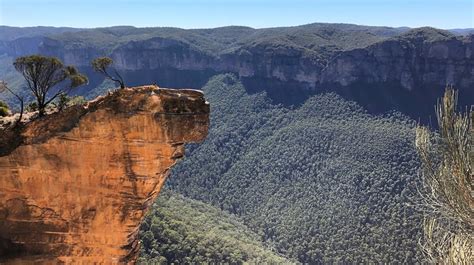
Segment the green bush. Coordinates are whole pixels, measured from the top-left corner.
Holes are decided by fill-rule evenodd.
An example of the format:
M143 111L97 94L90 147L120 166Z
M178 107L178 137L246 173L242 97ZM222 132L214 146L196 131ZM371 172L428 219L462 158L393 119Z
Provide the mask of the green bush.
M4 117L9 115L9 109L7 104L2 101L0 101L0 117Z
M8 109L8 106L5 102L1 101L0 102L0 107L3 107Z
M34 112L38 110L38 106L37 102L33 102L29 103L26 107L26 111L30 112Z
M63 93L59 95L56 105L57 105L58 111L61 111L66 108L69 104L71 100L71 97L64 93Z
M75 97L67 96L69 95L62 93L58 98L55 103L55 105L59 112L70 106L79 105L85 104L87 102L83 96L73 96Z
M82 105L86 103L88 101L82 96L74 96L73 98L72 96L69 102L69 106L80 105Z
M0 107L0 117L5 117L9 115L9 111L8 109L4 107Z

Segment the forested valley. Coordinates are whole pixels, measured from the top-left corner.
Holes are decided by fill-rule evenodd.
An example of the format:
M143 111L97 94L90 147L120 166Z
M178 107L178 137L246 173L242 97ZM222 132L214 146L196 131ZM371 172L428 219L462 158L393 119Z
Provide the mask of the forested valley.
M209 81L203 89L207 99L212 102L210 134L204 143L187 146L186 159L175 165L166 188L188 197L208 203L236 217L266 245L281 255L305 263L351 263L390 262L411 263L419 260L420 254L417 244L421 234L421 216L413 206L417 199L417 173L419 162L414 147L414 130L416 122L395 111L376 116L369 114L354 102L348 101L333 93L325 93L313 96L301 106L289 107L273 104L264 93L249 93L234 75L229 74L216 76ZM146 255L151 253L147 241L150 234L146 224L142 229L142 238ZM150 217L162 221L172 219L174 215L166 216L153 210Z

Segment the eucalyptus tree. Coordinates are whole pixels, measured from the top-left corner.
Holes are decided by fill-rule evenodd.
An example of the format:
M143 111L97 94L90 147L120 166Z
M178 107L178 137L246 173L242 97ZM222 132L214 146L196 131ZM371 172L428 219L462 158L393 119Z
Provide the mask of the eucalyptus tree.
M27 87L36 99L40 117L45 115L47 106L50 103L62 94L68 94L71 90L88 82L87 77L79 72L75 66L66 66L58 59L54 57L50 57L39 55L30 55L28 56L18 57L13 64L16 70L22 74L26 81Z
M109 57L98 57L91 62L91 64L93 68L96 72L100 73L106 77L106 78L111 80L120 85L121 89L125 89L125 84L123 79L121 75L118 73L116 69L113 69L114 73L112 76L109 71L110 67L113 63L113 60Z

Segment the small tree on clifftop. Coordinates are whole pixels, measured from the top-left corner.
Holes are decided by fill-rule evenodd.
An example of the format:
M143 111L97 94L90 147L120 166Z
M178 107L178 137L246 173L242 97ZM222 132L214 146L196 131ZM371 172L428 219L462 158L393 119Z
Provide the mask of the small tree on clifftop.
M64 66L62 62L57 58L38 55L32 55L28 56L17 58L13 64L16 70L22 74L26 80L29 89L35 97L36 99L40 116L44 116L46 107L50 103L60 95L65 93L67 94L72 89L87 83L88 81L87 77L79 73L77 69L73 66ZM65 84L68 80L69 84Z
M115 76L113 76L108 72L107 68L108 68L113 64L113 60L111 58L107 57L100 57L95 59L91 62L92 66L95 71L100 73L103 75L107 78L119 84L122 90L123 89L125 88L125 84L123 79L121 75L114 69L113 69Z

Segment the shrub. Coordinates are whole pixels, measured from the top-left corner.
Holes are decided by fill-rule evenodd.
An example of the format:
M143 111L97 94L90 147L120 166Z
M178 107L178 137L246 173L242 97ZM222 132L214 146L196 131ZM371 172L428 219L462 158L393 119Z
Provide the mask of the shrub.
M58 111L61 111L70 106L79 105L85 104L87 102L83 96L77 96L71 97L66 94L61 94L58 98L57 103L56 101L55 105Z
M36 102L32 102L28 104L26 108L27 111L29 112L33 112L38 111L38 106Z
M71 100L71 97L64 93L63 93L59 95L57 105L58 111L61 111L66 108L69 104Z
M8 106L5 102L1 101L0 102L0 107L7 108L8 110Z
M69 102L69 106L80 105L82 105L86 103L88 101L82 96L75 96L71 98Z
M5 103L1 101L0 102L0 117L4 117L9 115L9 109L6 103Z

